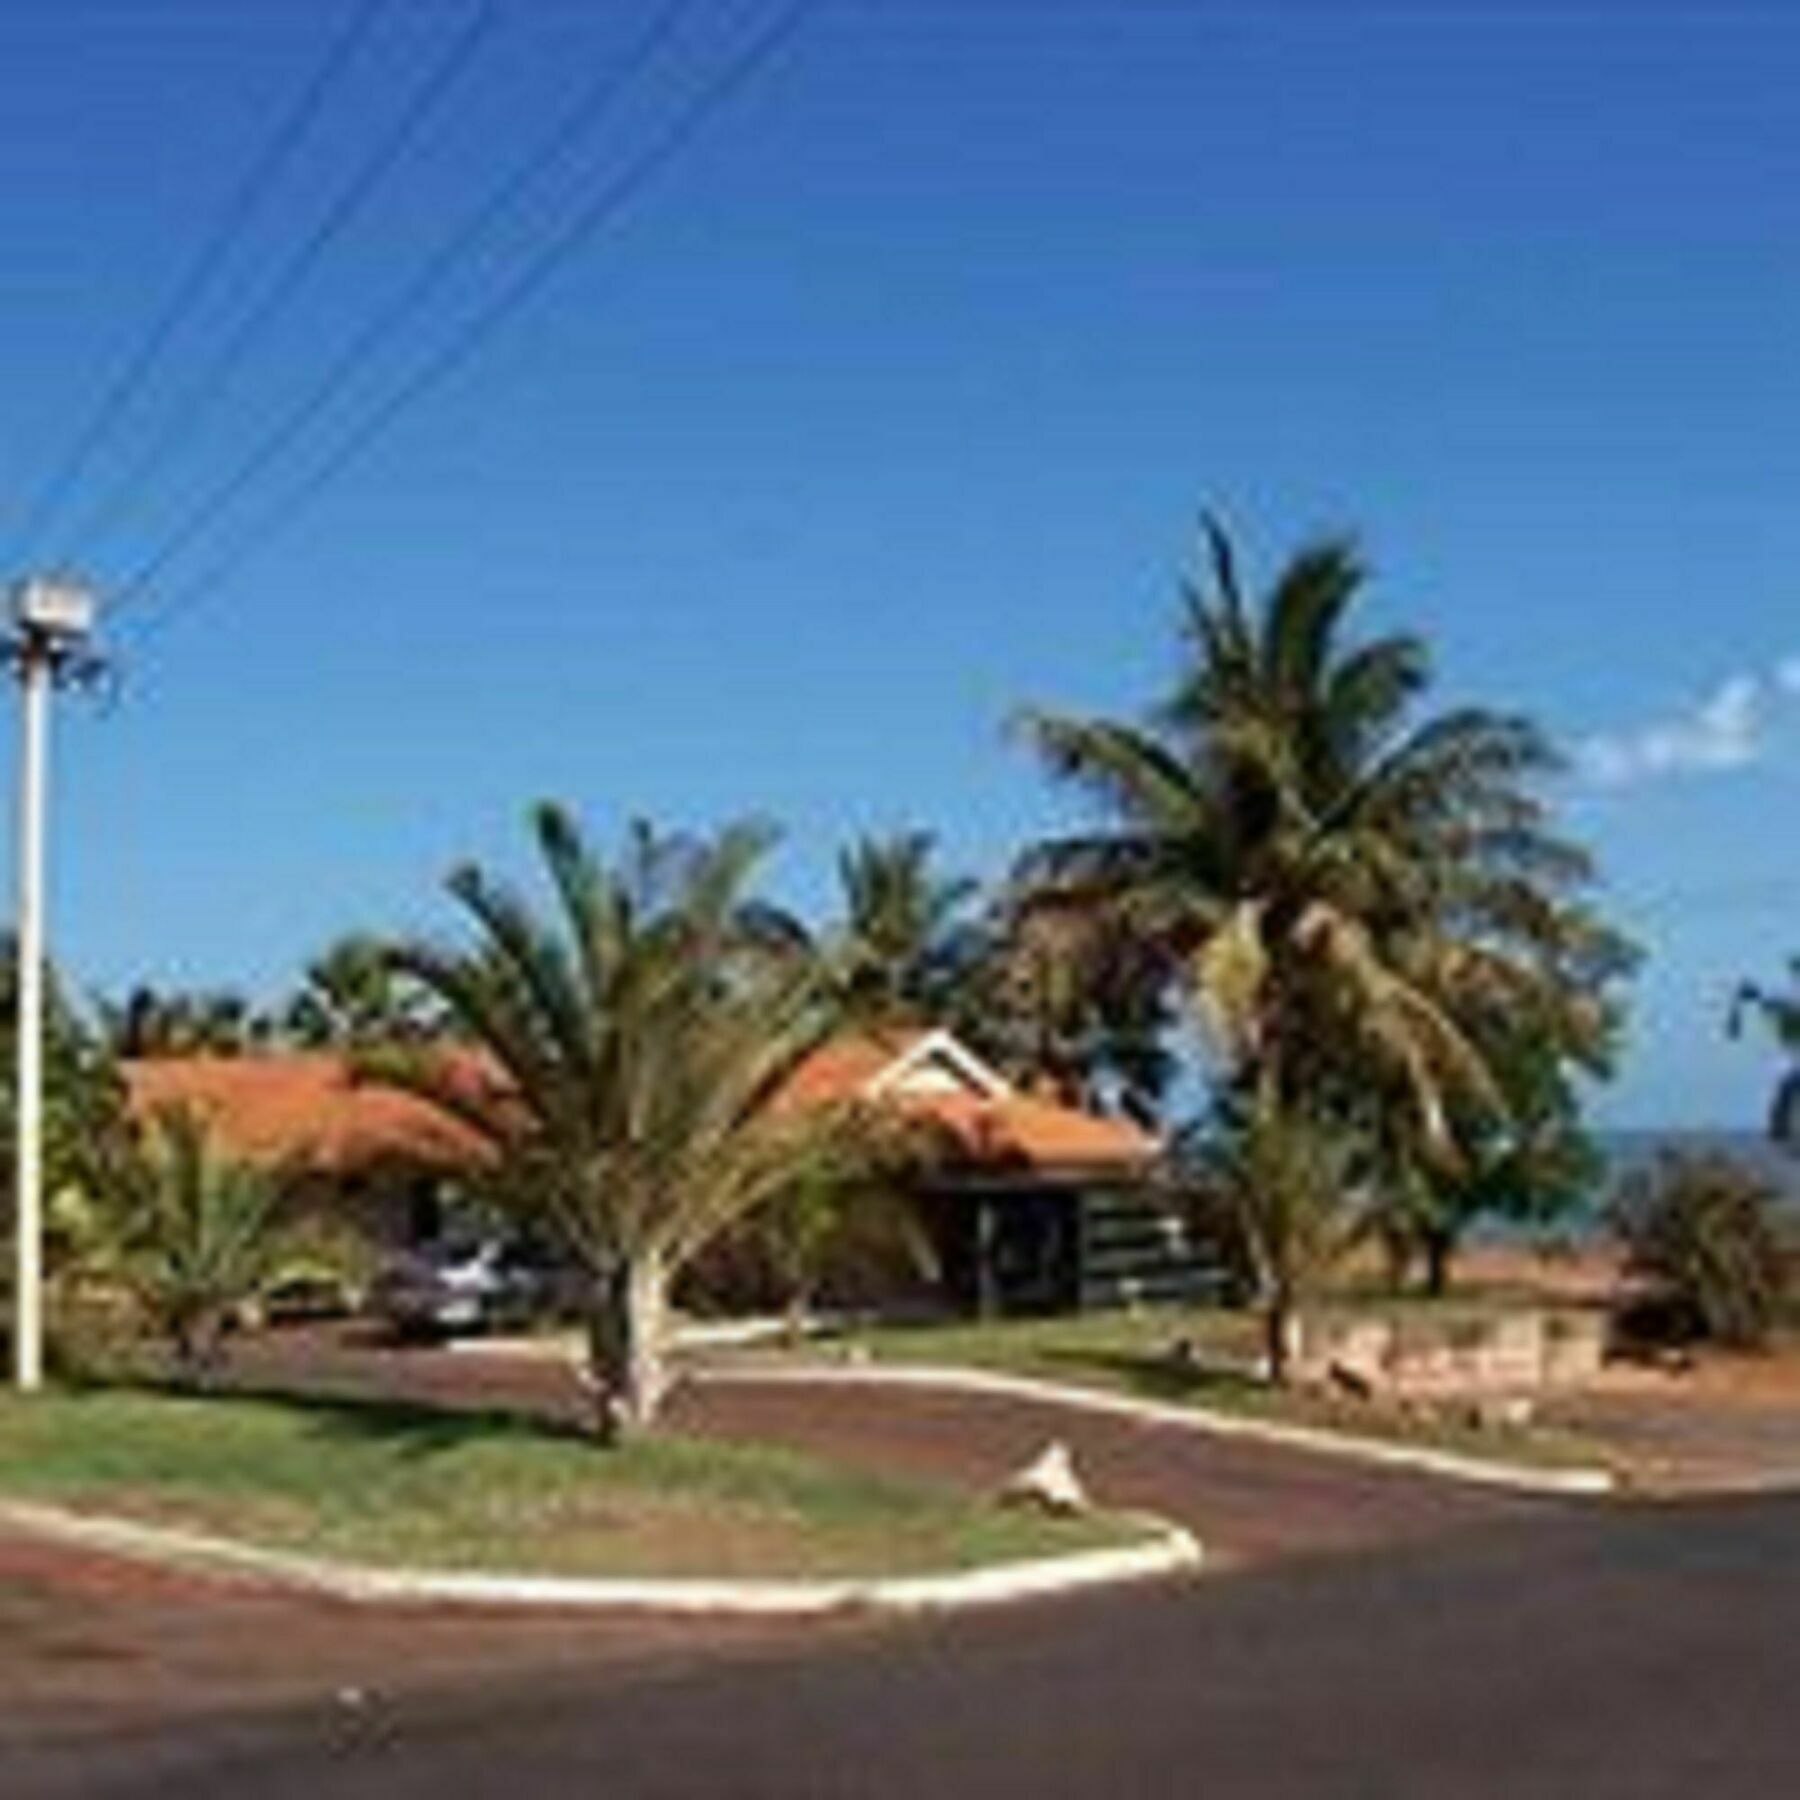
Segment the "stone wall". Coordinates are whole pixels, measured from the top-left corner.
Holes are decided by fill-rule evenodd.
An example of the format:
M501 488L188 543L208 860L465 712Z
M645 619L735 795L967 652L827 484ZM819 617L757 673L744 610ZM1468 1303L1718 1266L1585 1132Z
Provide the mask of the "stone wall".
M1295 1317L1290 1347L1292 1370L1303 1383L1365 1385L1371 1392L1418 1399L1528 1393L1579 1386L1599 1373L1607 1327L1601 1312L1576 1309L1531 1307L1446 1314L1398 1308L1388 1313L1307 1311Z

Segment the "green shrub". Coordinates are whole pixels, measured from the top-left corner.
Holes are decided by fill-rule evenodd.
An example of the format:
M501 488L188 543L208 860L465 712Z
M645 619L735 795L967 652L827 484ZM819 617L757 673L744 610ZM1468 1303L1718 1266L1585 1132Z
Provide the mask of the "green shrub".
M1626 1248L1628 1272L1643 1278L1649 1289L1628 1308L1622 1321L1629 1334L1675 1342L1706 1338L1741 1349L1763 1344L1781 1305L1784 1274L1783 1252L1775 1217L1778 1192L1756 1173L1724 1155L1667 1152L1652 1166L1625 1177L1608 1207L1608 1221Z
M96 1146L92 1159L93 1202L79 1231L75 1271L95 1294L109 1293L126 1301L140 1325L170 1348L175 1378L185 1383L202 1383L218 1370L225 1353L227 1334L253 1305L283 1280L301 1256L316 1260L323 1250L305 1241L287 1214L279 1171L238 1161L218 1147L204 1118L192 1110L171 1107L157 1112L134 1133Z

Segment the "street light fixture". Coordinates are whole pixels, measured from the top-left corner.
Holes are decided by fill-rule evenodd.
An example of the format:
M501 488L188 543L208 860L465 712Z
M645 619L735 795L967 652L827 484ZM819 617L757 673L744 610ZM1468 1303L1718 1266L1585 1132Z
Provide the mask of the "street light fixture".
M91 682L102 666L89 645L94 615L94 595L80 583L60 578L31 578L15 584L11 598L11 630L0 646L20 682L22 697L18 831L16 1189L13 1341L15 1386L22 1392L35 1391L42 1383L42 1176L44 923L43 918L43 845L46 790L48 698L53 685Z

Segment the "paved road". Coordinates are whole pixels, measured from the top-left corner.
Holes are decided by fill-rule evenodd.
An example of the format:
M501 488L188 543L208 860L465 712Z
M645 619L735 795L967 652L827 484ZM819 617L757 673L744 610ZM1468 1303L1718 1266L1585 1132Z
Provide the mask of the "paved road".
M1800 1501L1791 1495L1522 1519L1359 1556L1310 1558L1172 1587L893 1630L653 1675L603 1671L489 1685L476 1697L310 1712L26 1752L0 1768L4 1794L424 1800L495 1795L883 1800L1197 1796L1580 1797L1584 1800L1767 1797L1800 1791Z

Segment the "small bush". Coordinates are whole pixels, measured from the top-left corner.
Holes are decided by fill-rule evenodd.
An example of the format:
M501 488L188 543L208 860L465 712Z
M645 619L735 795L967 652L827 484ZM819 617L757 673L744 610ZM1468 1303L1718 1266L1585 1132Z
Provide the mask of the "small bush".
M1723 1155L1664 1153L1653 1167L1632 1173L1622 1181L1607 1210L1608 1221L1627 1249L1627 1271L1645 1279L1650 1289L1629 1307L1621 1321L1629 1334L1671 1343L1706 1338L1737 1348L1754 1348L1765 1342L1781 1304L1785 1261L1774 1214L1779 1198L1773 1187L1742 1165Z

